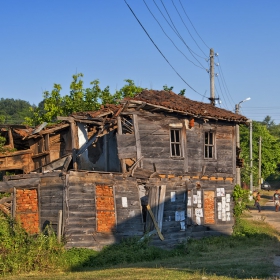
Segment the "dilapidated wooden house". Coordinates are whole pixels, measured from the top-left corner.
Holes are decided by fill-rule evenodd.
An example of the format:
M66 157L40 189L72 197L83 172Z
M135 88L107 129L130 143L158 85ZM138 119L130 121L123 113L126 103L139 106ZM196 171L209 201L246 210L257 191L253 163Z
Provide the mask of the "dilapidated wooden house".
M4 163L0 165L1 170L13 166L6 159L16 157L17 153L28 154L28 160L22 160L21 165L11 169L22 169L22 174L6 176L0 184L0 192L11 192L13 201L11 211L32 234L42 230L49 223L60 233L64 235L67 241L67 247L78 247L99 248L107 244L111 244L127 236L142 236L146 233L155 233L154 245L173 246L189 237L196 238L213 235L231 234L234 221L233 216L233 203L231 194L236 183L236 169L241 162L236 146L236 125L248 121L245 117L206 103L194 101L168 91L145 90L134 97L122 100L119 105L108 105L95 112L83 112L57 118L63 122L53 127L40 126L36 131L25 128L7 128L7 144L17 142L18 147L24 147L16 152L0 156Z

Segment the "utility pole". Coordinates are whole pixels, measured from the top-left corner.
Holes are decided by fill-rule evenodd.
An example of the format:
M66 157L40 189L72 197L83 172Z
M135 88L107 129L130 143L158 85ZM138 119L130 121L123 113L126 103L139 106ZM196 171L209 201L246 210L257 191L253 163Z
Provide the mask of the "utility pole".
M214 70L214 51L211 47L210 52L210 101L212 105L215 105L215 95L214 78L215 77Z
M239 125L240 124L236 123L236 149L239 150L240 150L240 132ZM239 167L236 167L236 184L240 185L241 187L241 182L240 169ZM249 100L250 100L250 97L249 97L245 99L239 102L239 103L235 105L235 113L238 114L240 113L240 104Z
M239 124L236 124L236 149L239 150L240 148L240 137L239 128ZM236 184L240 186L241 186L241 182L240 169L239 167L236 167Z
M252 194L253 192L253 162L252 153L253 155L252 146L252 121L251 119L249 123L250 125L250 135L249 133L250 137L250 156L249 154L250 162L250 190Z
M259 175L259 179L258 186L260 190L261 187L261 153L262 139L260 135L259 142L259 171L258 169Z

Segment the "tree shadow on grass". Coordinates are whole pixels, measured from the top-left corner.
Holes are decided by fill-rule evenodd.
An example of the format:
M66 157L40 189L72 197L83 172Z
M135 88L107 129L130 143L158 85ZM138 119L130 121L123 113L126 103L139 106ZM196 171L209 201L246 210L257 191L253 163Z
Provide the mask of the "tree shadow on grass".
M72 265L71 271L88 271L109 269L130 268L151 268L160 267L169 270L175 270L187 273L199 273L204 274L240 278L238 279L251 278L263 278L271 276L275 268L272 261L267 261L279 251L280 247L276 232L265 233L259 232L258 228L253 229L246 224L240 225L240 233L236 236L224 236L204 238L199 240L190 240L179 245L172 250L166 250L155 247L149 245L149 239L142 242L134 238L129 239L117 244L105 247L102 251L90 254L81 262Z

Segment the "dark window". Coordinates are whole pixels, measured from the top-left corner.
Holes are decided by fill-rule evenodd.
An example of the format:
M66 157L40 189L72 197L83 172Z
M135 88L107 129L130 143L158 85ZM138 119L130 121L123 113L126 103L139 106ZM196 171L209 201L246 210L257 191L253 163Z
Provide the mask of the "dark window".
M182 157L181 146L181 133L180 129L171 129L170 132L170 137L171 155L173 157Z
M205 136L204 149L204 157L207 158L214 158L214 133L212 132L205 132Z

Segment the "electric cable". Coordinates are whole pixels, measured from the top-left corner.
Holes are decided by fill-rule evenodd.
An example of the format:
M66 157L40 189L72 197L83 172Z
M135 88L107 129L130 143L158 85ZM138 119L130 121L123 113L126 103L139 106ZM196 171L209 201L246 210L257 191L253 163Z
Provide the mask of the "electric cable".
M127 2L126 0L124 0L124 1L134 16L135 18L138 22L144 31L156 48L166 61L169 65L174 71L188 87L198 94L202 96L204 96L198 92L186 82L183 78L175 69L163 54L155 43L150 36L140 21L137 17L136 15L130 6Z
M201 37L195 28L187 14L181 2L181 0L179 0L179 1L184 12L189 21L193 27L196 33L202 41L207 48L210 49L210 47L208 47L208 46Z
M226 109L229 110L228 107L226 100L223 94L222 87L221 89L221 84L219 78L219 76L217 76L217 79L221 93L222 96L225 104Z
M172 1L173 5L177 12L183 24L187 30L189 34L197 46L206 57L208 57L200 47L192 35L189 29L185 23L182 17L175 4L173 0Z
M183 43L187 48L190 53L196 61L200 64L203 69L207 70L201 63L194 55L194 54L199 57L201 57L193 51L186 43L176 29L176 28L174 25L175 29L174 29L164 15L159 7L155 1L156 0L153 0L154 3L165 20L170 27L176 35L180 38ZM164 7L165 7L163 3L162 3ZM169 16L168 12L167 13ZM171 21L173 24L172 20ZM170 16L169 17L170 19Z
M160 23L156 18L150 9L145 0L142 1L145 3L145 4L148 10L158 24L167 38L171 41L174 46L186 59L197 67L202 69L206 69L196 64L187 57L176 45L173 40L169 37Z
M221 69L220 74L221 72L221 76L224 82L226 91L227 92L229 97L233 103L234 104L235 104L231 96L226 83L222 69L221 62L220 64L219 56L216 57L218 57L219 69Z

